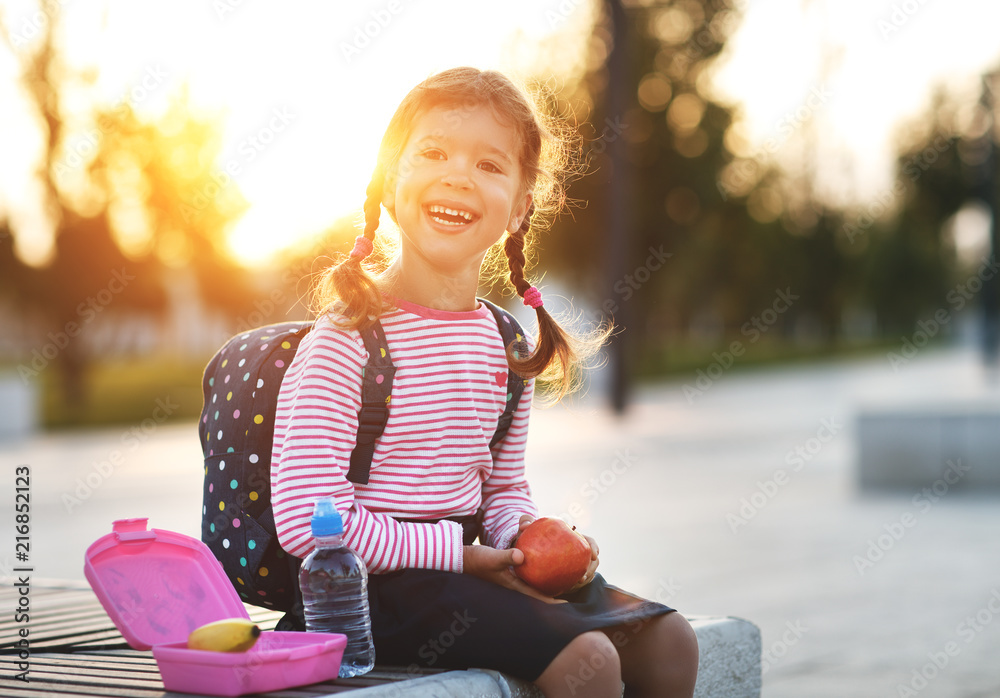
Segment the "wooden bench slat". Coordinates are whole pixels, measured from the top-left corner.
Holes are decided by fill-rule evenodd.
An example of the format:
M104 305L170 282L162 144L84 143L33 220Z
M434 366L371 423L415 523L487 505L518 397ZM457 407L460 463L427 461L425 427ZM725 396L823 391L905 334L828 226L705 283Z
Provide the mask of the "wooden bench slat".
M32 681L43 680L54 683L85 684L100 684L106 681L114 683L122 681L136 682L142 684L152 681L161 685L159 671L153 671L140 672L133 670L97 669L84 667L76 663L69 654L70 659L57 662L53 660L44 665L33 656L30 665L29 677Z
M29 698L37 698L41 696L63 695L106 696L110 698L162 698L165 694L162 688L149 690L145 689L113 688L108 686L79 684L73 685L35 680L33 673L28 676L32 679L28 684L15 679L0 678L0 694L6 696L14 696L17 690L17 695ZM180 697L184 694L166 694ZM25 687L31 691L25 691Z
M133 669L124 669L88 666L73 662L47 662L33 658L31 662L30 678L34 679L35 676L60 675L67 675L87 680L82 682L91 683L90 679L100 679L123 680L130 682L150 682L161 683L159 672L155 669L151 671L140 671Z
M109 657L98 657L79 654L45 654L40 652L31 654L31 666L71 666L92 667L96 669L103 669L125 671L156 671L156 661L151 654L146 662L133 661L125 661ZM17 657L9 655L0 655L0 669L6 664L15 664L19 661Z
M152 652L130 649L91 589L51 589L32 587L30 628L31 660L28 684L14 679L18 657L9 653L19 638L18 632L24 625L13 621L13 616L0 619L0 649L8 653L0 656L0 695L15 698L40 698L51 695L70 696L108 696L112 698L194 698L188 694L165 692ZM291 688L266 694L268 698L314 698L362 691L366 688L389 685L446 671L441 669L421 670L415 675L404 667L378 666L371 672L361 677ZM271 630L283 613L245 605L247 615L264 629ZM16 602L20 595L13 587L0 587L0 602Z

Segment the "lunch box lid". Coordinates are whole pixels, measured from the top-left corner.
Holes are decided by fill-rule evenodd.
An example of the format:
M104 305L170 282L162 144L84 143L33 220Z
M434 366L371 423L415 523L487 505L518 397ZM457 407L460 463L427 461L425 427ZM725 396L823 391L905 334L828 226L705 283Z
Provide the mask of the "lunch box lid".
M179 533L147 527L148 518L133 518L114 521L112 532L103 536L88 547L85 556L84 574L114 624L132 648L142 650L169 643L186 642L191 630L213 621L228 618L250 618L246 609L218 561L203 542Z

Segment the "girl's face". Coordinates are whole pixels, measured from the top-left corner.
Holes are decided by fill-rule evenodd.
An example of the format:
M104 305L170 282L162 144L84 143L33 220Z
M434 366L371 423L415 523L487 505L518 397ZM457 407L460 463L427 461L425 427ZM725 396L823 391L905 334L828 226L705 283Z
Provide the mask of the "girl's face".
M517 130L499 122L487 106L467 107L433 107L416 119L408 140L395 169L388 179L383 201L402 231L402 255L416 255L432 268L446 275L477 274L488 249L498 241L506 230L517 230L531 203L531 194L523 191L519 159L520 144Z

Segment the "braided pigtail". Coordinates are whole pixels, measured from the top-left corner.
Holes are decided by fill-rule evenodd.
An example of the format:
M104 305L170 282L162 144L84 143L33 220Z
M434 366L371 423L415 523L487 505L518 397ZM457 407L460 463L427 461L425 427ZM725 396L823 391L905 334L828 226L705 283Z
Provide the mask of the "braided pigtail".
M379 224L381 202L384 184L384 175L377 169L367 189L364 207L365 224L364 233L356 238L354 247L347 257L331 269L324 281L319 297L336 298L334 302L327 302L320 312L336 311L343 326L362 329L375 320L381 313L383 305L382 295L375 280L361 264L374 250L374 240Z
M557 400L572 390L576 381L575 367L577 355L570 337L543 306L540 292L525 279L524 268L526 262L524 252L525 238L530 230L531 220L535 208L532 204L524 221L517 231L510 233L504 243L504 251L508 260L509 280L526 305L535 309L538 326L537 344L533 353L525 358L515 358L508 347L508 363L515 372L526 378L539 376L544 380Z

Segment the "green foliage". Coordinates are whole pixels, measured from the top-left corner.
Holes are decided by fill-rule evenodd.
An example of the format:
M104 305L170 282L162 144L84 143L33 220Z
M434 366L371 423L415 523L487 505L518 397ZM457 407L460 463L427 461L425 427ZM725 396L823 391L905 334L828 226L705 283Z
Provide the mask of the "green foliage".
M153 414L158 400L171 406L169 417L170 422L196 419L202 407L201 379L207 360L180 361L161 356L121 360L93 361L84 372L86 402L74 406L65 400L58 374L51 369L40 374L42 422L44 428L88 427L116 425L139 425Z
M788 344L788 350L760 351L764 355L797 355L802 336L823 346L818 351L836 351L854 342L873 343L913 330L917 321L947 304L946 295L956 282L957 267L942 226L976 191L982 177L963 156L963 144L940 98L920 121L923 131L898 156L897 187L873 213L832 210L814 200L808 169L800 176L769 170L755 160L740 160L726 145L734 114L699 91L699 78L730 35L735 13L728 2L711 0L675 2L627 2L630 104L625 114L607 114L608 78L606 65L598 60L583 82L593 109L583 130L591 171L573 185L570 195L587 203L555 224L541 254L543 266L569 280L586 302L605 310L626 309L634 350L644 371L671 370L678 362L664 356L674 350L680 363L703 364L708 353L698 335L738 337L741 326L771 304L778 289L789 289L799 297L776 321L768 341ZM628 176L627 220L608 222L609 194L614 177ZM610 244L627 245L629 278L609 279L605 266ZM628 144L629 173L613 172L604 148L619 137ZM844 337L845 318L859 314L874 317L873 336ZM673 255L659 269L643 268L654 248ZM816 136L806 125L799 125L792 136L803 141ZM611 33L603 17L595 35L606 44Z
M777 337L770 339L763 339L749 351L734 359L730 368L726 369L726 375L772 366L820 360L884 357L886 351L899 351L899 341L888 338L845 343L800 344ZM712 354L726 352L729 344L721 344L713 348L687 341L679 341L656 347L646 345L644 353L636 360L636 375L640 378L674 377L689 378L699 370L704 370L717 361Z

